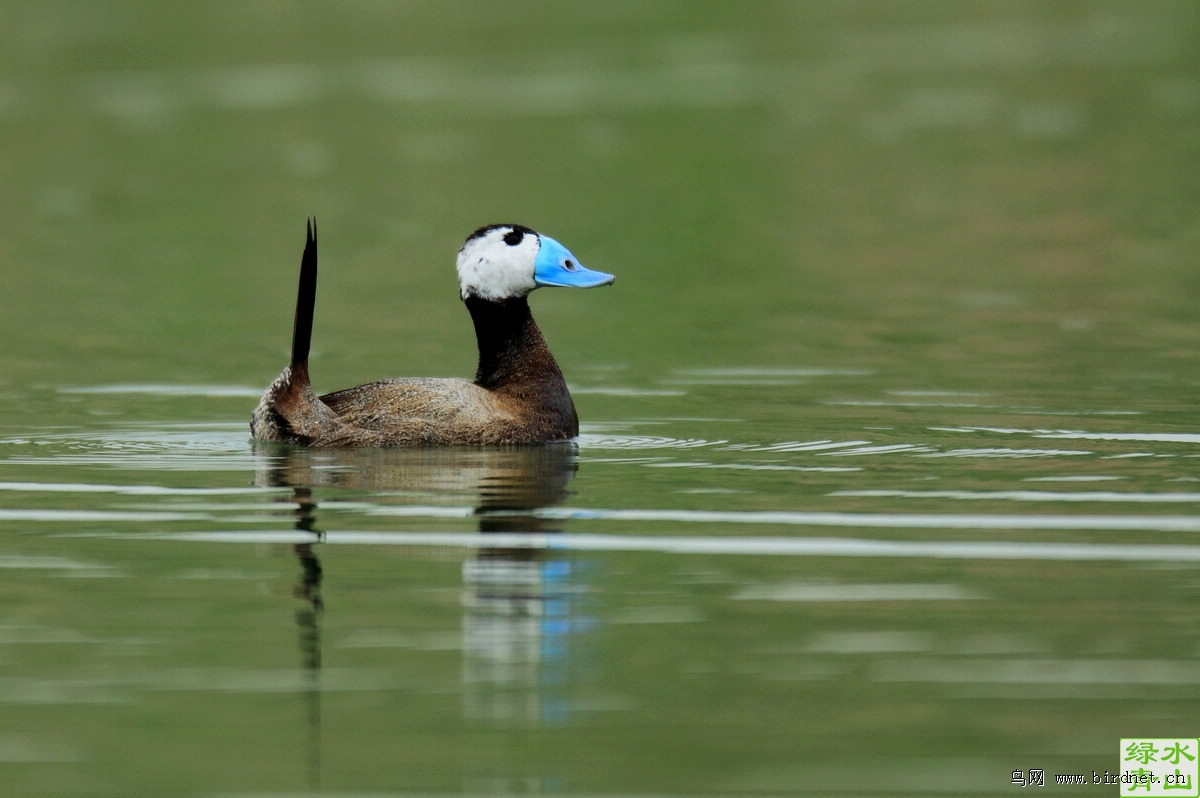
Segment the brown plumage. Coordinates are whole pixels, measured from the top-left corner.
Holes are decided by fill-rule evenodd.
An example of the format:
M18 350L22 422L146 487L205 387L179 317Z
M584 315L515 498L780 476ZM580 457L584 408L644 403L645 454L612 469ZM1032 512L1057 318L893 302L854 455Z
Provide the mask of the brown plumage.
M462 295L474 323L479 351L479 364L475 379L402 378L373 382L319 396L312 390L307 363L315 298L317 246L315 222L310 222L301 269L291 362L265 392L251 419L254 439L283 441L317 447L460 445L514 445L568 439L578 435L578 416L561 372L531 314L526 294L538 285L562 285L571 283L544 282L533 261L543 243L548 254L554 244L568 257L560 259L572 276L585 274L583 287L613 282L611 276L582 269L560 245L517 225L496 225L475 231L459 253L459 270ZM512 296L497 295L496 286L501 284ZM524 244L528 253L514 250Z

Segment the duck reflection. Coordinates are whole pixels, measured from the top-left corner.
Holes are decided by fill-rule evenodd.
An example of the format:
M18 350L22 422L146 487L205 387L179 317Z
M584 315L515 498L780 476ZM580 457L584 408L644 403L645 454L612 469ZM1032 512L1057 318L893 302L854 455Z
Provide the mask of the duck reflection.
M464 601L463 626L463 711L468 718L506 724L550 725L565 721L565 704L559 692L566 682L570 636L582 624L573 617L573 563L562 556L527 548L481 547L463 562ZM536 509L561 503L567 495L567 485L576 468L573 444L569 462L542 462L517 485L494 481L482 487L476 513L480 533L561 532L561 521L550 521L533 514Z
M340 450L307 450L258 443L255 450L260 464L255 483L265 487L291 487L296 528L313 534L312 540L293 547L301 570L293 593L302 604L296 615L304 664L312 681L310 719L314 727L314 743L319 742L319 676L321 665L322 570L317 550L324 536L317 523L318 502L313 493L325 489L457 499L473 504L480 533L560 532L561 521L538 518L537 509L562 504L577 467L577 447L570 442L508 449ZM566 720L566 705L561 691L566 690L571 636L582 628L575 604L574 564L562 554L521 547L481 546L465 558L462 569L463 583L462 649L463 713L468 719L504 725L556 725Z
M302 657L302 667L306 678L308 703L307 707L310 736L310 785L315 792L320 786L320 693L321 645L320 620L324 607L321 591L323 571L313 543L322 540L323 535L316 527L316 505L309 487L293 486L293 496L280 500L296 504L291 513L295 518L294 527L298 530L311 533L315 541L294 544L292 549L301 567L299 578L293 589L293 595L301 602L295 613L299 636L299 646ZM262 477L261 469L257 476Z

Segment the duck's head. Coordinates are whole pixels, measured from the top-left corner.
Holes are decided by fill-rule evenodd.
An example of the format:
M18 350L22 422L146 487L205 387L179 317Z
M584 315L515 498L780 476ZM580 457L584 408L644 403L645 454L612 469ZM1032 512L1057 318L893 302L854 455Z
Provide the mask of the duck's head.
M560 243L523 226L514 224L499 224L480 228L470 235L458 253L457 265L461 295L464 300L471 297L494 301L527 296L536 287L549 286L588 288L611 284L616 278L612 275L587 269Z

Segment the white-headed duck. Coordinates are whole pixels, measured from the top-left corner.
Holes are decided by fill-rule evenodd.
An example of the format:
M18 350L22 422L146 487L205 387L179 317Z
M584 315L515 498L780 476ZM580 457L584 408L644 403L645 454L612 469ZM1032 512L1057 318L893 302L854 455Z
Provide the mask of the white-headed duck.
M312 219L302 260L290 364L267 389L253 414L250 426L254 438L323 447L527 444L572 438L578 434L578 416L561 372L531 314L526 296L538 286L590 287L612 284L614 276L584 268L563 245L526 227L514 224L489 225L472 232L458 252L457 265L461 296L473 319L480 355L475 380L436 378L402 378L371 382L317 397L311 386L307 364L312 330L317 271L317 233Z

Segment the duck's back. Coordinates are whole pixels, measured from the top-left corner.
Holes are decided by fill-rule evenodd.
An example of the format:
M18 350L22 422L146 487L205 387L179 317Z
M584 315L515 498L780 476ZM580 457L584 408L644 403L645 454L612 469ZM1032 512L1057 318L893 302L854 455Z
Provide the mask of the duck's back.
M497 435L503 437L512 420L499 407L490 392L464 379L401 378L373 382L334 392L320 397L347 426L358 432L375 438L376 445L393 445L484 444Z
M550 415L524 397L488 389L465 379L403 378L372 382L321 396L320 401L329 407L345 426L342 436L350 435L356 440L331 440L323 443L337 445L359 445L364 444L394 446L429 445L495 445L570 438L578 433L578 424L573 405L567 398L568 407Z

